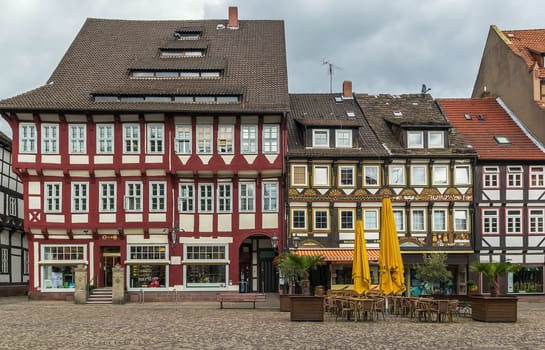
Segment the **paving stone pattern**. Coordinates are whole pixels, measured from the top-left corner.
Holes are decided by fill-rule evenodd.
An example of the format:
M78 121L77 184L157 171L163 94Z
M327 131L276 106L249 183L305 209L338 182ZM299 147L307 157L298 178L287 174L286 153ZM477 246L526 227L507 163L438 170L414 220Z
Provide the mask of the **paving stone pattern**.
M388 315L385 321L357 322L342 320L335 321L334 317L326 316L325 322L289 322L289 313L278 312L277 299L258 304L255 310L251 309L251 303L225 303L226 309L220 310L217 302L195 302L131 303L123 305L77 305L69 302L29 301L25 297L12 298L0 298L0 349L345 349L533 349L545 349L545 303L519 302L518 323L482 323L459 317L452 323L425 323Z

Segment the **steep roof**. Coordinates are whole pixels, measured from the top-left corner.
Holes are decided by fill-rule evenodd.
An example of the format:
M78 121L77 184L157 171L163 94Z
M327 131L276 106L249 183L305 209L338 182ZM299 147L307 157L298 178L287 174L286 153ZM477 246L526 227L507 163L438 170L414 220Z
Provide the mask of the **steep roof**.
M392 154L409 155L450 155L454 153L470 154L474 152L467 149L465 140L452 127L443 115L430 94L389 95L385 94L377 95L357 94L356 98L364 113L365 117L381 142L386 145ZM445 149L409 149L403 148L393 130L393 126L408 129L437 129L448 130L449 148Z
M538 63L540 78L545 78L545 70L543 67L543 62L539 63L537 61L545 55L545 29L530 29L528 30L502 30L501 32L504 36L504 40L514 53L522 58L523 58L529 69L532 69L535 64Z
M15 111L38 110L143 111L229 111L252 112L266 111L279 112L288 111L289 105L284 30L284 21L252 20L240 20L238 29L227 29L227 20L162 21L112 20L106 19L87 19L74 41L45 85L17 96L0 101L0 110ZM243 96L239 103L217 104L162 102L94 102L93 95L135 96L168 96L179 95L202 96ZM151 71L158 70L219 70L223 72L221 78L191 79L134 79L129 74L130 69ZM204 57L160 58L160 50L183 49L190 50L198 49L205 51ZM176 40L175 31L200 33L198 40Z
M519 126L511 115L500 104L495 98L474 98L472 99L438 99L439 103L452 125L463 135L465 139L477 152L478 159L485 160L545 160L545 153L536 145L525 131ZM505 137L511 142L508 144L499 144L496 140L497 135ZM478 119L478 115L483 116Z
M290 94L290 105L291 111L288 121L288 152L290 156L306 156L315 157L320 156L333 157L356 156L374 156L378 157L385 156L386 152L366 121L360 108L353 98L343 99L340 94ZM303 132L306 127L353 128L357 128L359 136L358 143L360 147L356 148L313 149L304 147Z

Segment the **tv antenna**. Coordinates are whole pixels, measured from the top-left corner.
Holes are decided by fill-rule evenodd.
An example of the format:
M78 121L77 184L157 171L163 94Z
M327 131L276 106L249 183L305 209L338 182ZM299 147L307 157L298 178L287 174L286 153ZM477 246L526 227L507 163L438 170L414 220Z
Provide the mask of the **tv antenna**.
M325 58L324 57L322 64L324 65L328 65L328 73L330 80L330 93L332 93L332 81L334 70L335 69L343 70L342 69L342 68L333 64L333 62L329 60L325 60Z
M429 88L425 85L427 84L422 84L421 92L422 96L423 96L428 92L432 89L430 88Z

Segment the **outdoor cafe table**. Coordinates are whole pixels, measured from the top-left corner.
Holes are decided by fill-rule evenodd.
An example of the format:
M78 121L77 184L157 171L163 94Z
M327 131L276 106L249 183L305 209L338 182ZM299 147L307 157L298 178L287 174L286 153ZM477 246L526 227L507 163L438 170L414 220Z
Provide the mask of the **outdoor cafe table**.
M375 304L379 300L375 298L359 297L349 297L348 300L352 303L354 312L354 321L363 320L373 320L375 312Z

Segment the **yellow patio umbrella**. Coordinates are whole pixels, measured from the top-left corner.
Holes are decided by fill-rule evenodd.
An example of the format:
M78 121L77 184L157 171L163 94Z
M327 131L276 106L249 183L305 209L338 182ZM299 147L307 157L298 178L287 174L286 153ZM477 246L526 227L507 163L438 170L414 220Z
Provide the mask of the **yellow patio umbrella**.
M370 271L363 227L363 223L361 220L357 220L356 224L354 250L353 255L352 277L354 281L354 285L353 289L357 294L361 295L370 290Z
M393 212L392 205L390 198L384 198L382 202L380 242L379 259L380 289L383 294L388 295L400 294L405 291L404 274L404 269Z

